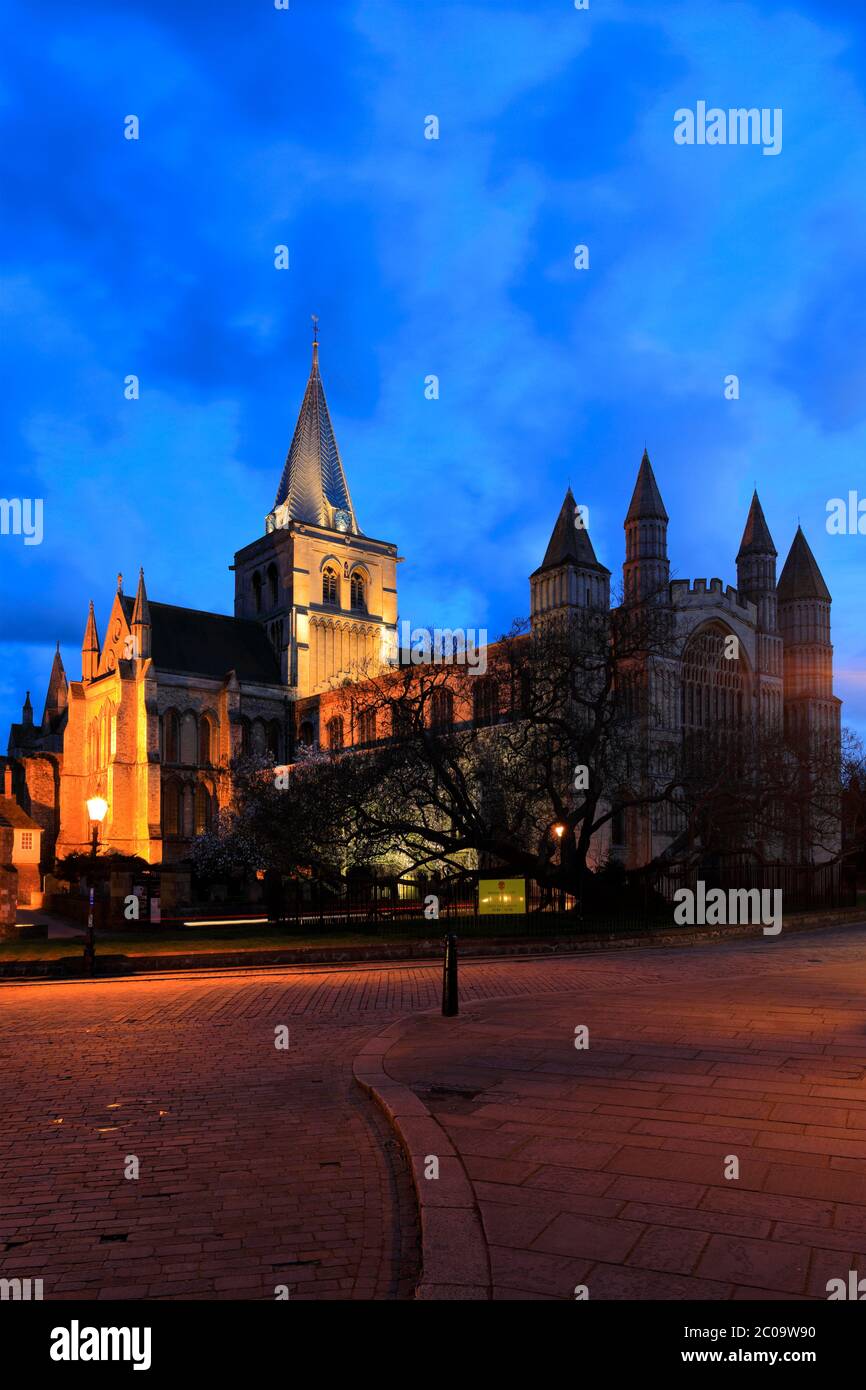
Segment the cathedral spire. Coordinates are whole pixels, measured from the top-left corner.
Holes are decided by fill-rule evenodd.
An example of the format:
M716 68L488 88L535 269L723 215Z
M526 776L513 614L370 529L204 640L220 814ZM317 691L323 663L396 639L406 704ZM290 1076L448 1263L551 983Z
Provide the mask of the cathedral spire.
M47 728L66 708L68 699L68 685L58 642L51 669L45 703L42 721L43 728Z
M274 510L283 512L277 523L283 526L293 520L317 526L360 534L328 408L319 369L318 319L314 316L314 333L311 369L300 412L276 496Z
M141 659L147 659L151 654L151 623L149 605L145 585L143 568L141 567L131 621L133 640L134 656Z
M780 602L787 602L795 600L817 600L830 603L831 596L812 551L799 524L797 530L778 582L778 597Z
M637 520L657 519L667 523L669 519L663 504L653 471L646 447L645 446L633 494L626 518L626 524Z
M94 679L97 673L100 657L100 647L95 618L93 601L91 599L85 632L82 644L82 681L86 682Z
M623 582L626 601L639 602L649 598L665 599L670 575L667 551L667 530L668 518L645 446L624 526L626 537L626 559L623 569Z
M33 712L32 703L30 697L30 692L28 689L22 709L22 723L26 726L32 726L33 722Z
M776 563L777 553L756 490L754 490L746 523L736 560L737 572L737 587L740 597L756 605L758 612L758 631L768 637L775 637L778 630L778 619L776 577ZM781 656L775 644L761 639L758 644L757 668L773 675L781 674Z
M776 557L777 554L756 489L754 491L737 558L738 562L743 557L750 554Z
M541 565L530 577L531 599L531 613L533 624L553 618L560 619L580 609L608 610L610 599L609 587L610 571L598 562L584 520L585 513L579 509L569 486L561 507Z

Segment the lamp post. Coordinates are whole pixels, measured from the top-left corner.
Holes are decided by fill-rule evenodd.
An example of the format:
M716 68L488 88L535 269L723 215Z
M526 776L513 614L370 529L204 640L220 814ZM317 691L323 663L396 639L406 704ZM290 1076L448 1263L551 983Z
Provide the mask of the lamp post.
M89 891L89 905L87 931L84 949L84 967L86 975L93 976L95 968L94 898L94 874L98 849L99 827L108 810L108 802L98 795L88 799L86 803L89 818L92 828L91 853L92 867Z

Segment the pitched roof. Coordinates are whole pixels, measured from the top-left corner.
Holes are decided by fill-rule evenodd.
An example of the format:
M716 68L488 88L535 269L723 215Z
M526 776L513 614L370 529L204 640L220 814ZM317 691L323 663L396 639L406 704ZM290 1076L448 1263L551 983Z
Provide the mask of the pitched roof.
M750 554L759 554L776 556L777 554L756 490L754 490L752 499L737 558Z
M587 529L578 523L579 517L574 497L569 486L564 499L541 565L535 574L567 564L594 569L600 572L609 573L597 560Z
M0 828L10 828L30 830L41 832L42 827L25 812L12 797L0 795Z
M318 363L318 343L314 342L311 370L295 430L275 499L274 508L287 502L290 519L322 526L330 525L328 507L346 510L351 517L351 532L360 534L327 405Z
M151 638L151 658L158 669L222 679L233 669L240 680L282 685L279 662L264 627L257 621L150 602ZM122 602L127 621L131 624L134 606L132 596L122 595Z
M812 552L799 525L778 581L777 590L777 597L779 601L798 599L819 599L831 601L831 596Z
M626 523L644 519L659 519L666 522L669 520L655 478L646 448L645 448L640 465L632 498L626 517Z

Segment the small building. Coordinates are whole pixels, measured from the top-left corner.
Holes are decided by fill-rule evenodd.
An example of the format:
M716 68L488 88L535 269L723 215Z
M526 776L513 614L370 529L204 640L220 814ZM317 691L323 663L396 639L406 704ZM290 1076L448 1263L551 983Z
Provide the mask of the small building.
M0 798L0 865L13 867L17 872L18 902L29 906L41 889L40 861L42 829L38 823L22 809L13 795L11 767L7 764L4 769L3 794Z

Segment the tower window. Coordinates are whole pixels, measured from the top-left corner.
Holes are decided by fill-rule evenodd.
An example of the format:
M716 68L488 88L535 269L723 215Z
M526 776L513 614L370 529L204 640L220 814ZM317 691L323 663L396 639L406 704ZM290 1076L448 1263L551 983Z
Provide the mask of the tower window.
M278 598L278 573L275 565L271 564L267 570L268 592L271 610L277 606Z
M351 608L356 611L366 611L367 607L366 596L366 585L363 575L356 572L352 575L351 582Z
M323 576L323 603L338 605L338 578L337 573L330 567L325 569Z
M252 577L252 583L254 607L256 613L262 612L262 576L257 570Z

